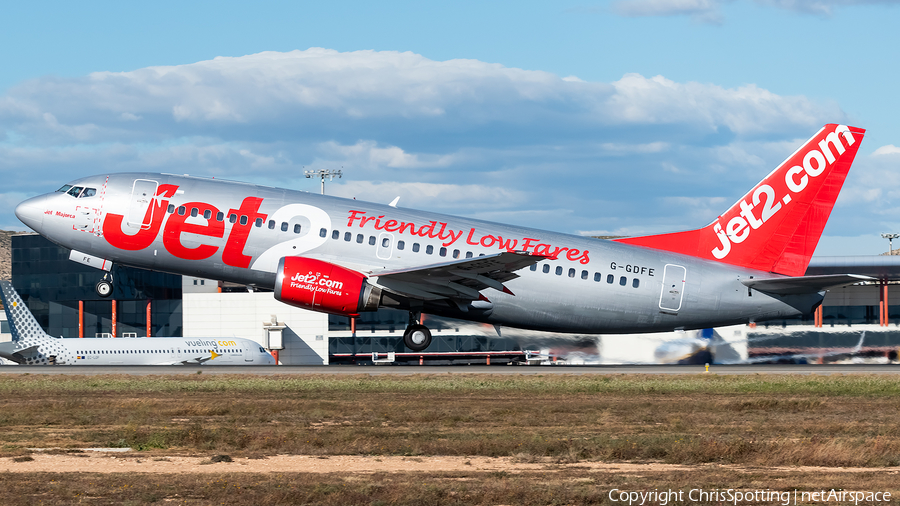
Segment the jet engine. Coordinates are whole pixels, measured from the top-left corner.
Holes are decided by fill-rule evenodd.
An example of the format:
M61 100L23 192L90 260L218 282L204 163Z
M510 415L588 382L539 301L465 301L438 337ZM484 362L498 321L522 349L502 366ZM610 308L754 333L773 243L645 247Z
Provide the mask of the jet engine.
M284 257L279 261L275 284L275 298L287 304L309 310L345 316L357 316L359 312L377 310L381 297L381 289L368 283L367 277L363 274L329 262L303 257Z

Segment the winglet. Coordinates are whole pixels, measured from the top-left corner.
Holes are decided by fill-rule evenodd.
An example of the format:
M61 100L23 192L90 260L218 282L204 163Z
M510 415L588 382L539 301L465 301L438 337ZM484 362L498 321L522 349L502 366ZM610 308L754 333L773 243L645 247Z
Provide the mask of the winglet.
M397 196L389 205L390 207L394 207L396 208L398 203L400 199L400 196Z
M745 267L792 276L800 276L804 274L865 133L864 129L833 124L825 126L727 211L706 227L690 231L648 236L616 239L617 242L674 252Z

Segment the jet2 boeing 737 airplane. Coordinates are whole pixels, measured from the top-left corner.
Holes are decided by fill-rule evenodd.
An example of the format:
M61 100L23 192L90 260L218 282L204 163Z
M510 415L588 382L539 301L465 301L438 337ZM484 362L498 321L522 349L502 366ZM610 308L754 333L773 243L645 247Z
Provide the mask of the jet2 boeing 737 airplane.
M421 312L505 326L565 333L641 333L739 324L809 313L821 303L826 289L871 278L841 274L802 277L865 133L862 129L829 123L715 221L698 230L607 241L276 188L204 178L152 173L105 174L78 179L51 193L26 200L16 207L16 215L29 227L71 251L70 259L109 271L112 263L273 288L277 300L302 308L350 317L385 306L410 311L410 323L404 335L405 345L416 352L427 348L432 337L418 319ZM110 293L108 272L97 292Z
M24 365L201 365L275 365L275 359L257 343L251 340L236 338L127 338L94 338L72 339L54 338L46 334L8 281L0 281L0 292L12 336L12 341L0 343L0 357Z

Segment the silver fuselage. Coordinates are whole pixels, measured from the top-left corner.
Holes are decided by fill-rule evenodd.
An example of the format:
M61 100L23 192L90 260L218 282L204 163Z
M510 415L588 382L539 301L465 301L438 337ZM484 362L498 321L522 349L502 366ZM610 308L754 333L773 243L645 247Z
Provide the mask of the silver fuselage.
M332 262L371 276L373 272L425 266L459 258L516 250L545 255L555 253L557 257L516 272L520 277L504 283L514 295L486 289L490 302L476 301L466 308L426 301L424 312L512 327L558 332L613 333L665 331L744 323L792 316L811 311L822 299L823 293L778 297L747 289L740 279L781 276L683 255L602 240L301 192L227 181L153 173L125 173L87 177L68 184L96 190L93 196L76 197L60 191L32 198L20 204L15 212L26 225L61 246L124 265L272 288L280 257L301 256ZM145 194L151 188L162 194L148 202Z

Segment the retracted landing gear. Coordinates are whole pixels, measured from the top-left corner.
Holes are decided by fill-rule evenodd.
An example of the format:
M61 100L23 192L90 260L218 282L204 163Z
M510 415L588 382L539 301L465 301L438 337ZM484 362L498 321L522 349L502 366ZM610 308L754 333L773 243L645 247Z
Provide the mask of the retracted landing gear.
M106 298L112 294L113 290L113 279L112 275L107 271L96 285L95 288L96 293L101 297Z
M414 312L410 312L409 317L409 324L404 333L404 343L406 347L415 352L419 352L425 350L431 344L432 338L430 330L426 327L418 323L420 314Z

